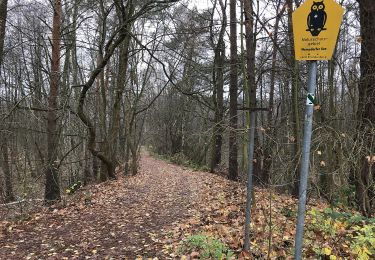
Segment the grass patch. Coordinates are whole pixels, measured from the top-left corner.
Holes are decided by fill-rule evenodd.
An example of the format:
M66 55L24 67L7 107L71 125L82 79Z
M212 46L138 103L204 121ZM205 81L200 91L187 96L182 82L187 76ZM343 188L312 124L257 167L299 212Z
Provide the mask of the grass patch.
M179 249L179 253L182 255L196 254L196 256L199 256L199 259L229 259L234 257L234 253L225 244L218 240L209 236L202 234L194 235L187 238Z

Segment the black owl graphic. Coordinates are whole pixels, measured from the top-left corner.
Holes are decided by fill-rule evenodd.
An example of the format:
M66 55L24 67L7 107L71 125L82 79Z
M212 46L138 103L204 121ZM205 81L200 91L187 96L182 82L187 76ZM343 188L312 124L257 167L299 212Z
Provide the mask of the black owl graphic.
M313 37L314 36L318 36L322 30L326 30L326 28L324 28L327 18L327 13L326 15L324 1L315 2L314 0L312 7L311 5L311 11L308 16L307 19L307 23L308 29L305 31L310 31Z

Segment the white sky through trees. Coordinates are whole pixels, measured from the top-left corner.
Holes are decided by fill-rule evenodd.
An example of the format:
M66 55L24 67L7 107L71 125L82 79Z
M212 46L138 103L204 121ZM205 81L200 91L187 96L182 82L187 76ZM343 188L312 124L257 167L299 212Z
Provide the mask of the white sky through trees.
M192 0L190 1L189 2L189 7L193 7L195 6L200 10L207 8L209 6L210 6L211 1L209 0Z

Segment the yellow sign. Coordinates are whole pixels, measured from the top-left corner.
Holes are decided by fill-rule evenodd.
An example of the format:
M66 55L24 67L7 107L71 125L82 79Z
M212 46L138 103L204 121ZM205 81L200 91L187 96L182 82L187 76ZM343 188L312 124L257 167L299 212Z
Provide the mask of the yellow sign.
M293 12L292 17L294 35L295 55L296 60L331 60L335 47L339 31L343 16L344 10L341 6L333 0L306 0L302 5Z

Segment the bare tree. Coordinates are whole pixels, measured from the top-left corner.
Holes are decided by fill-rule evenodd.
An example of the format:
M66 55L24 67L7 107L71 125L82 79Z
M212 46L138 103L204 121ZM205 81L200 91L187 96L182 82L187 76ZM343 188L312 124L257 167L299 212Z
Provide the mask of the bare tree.
M57 115L60 78L60 55L61 25L62 7L61 0L54 0L53 10L52 43L51 77L50 75L50 89L48 101L47 126L47 161L46 172L45 195L45 200L48 204L60 199L60 195L59 176L57 167L58 163L57 161L58 157L58 135L57 122L58 118Z
M230 0L230 65L230 84L229 95L230 101L229 114L230 118L229 131L229 173L228 178L235 181L238 177L238 155L237 132L238 121L237 112L237 106L238 84L238 65L237 42L237 31L236 4L237 0Z
M0 0L0 65L2 65L3 58L3 54L5 35L6 24L7 14L7 0Z
M217 43L214 42L214 34L213 30L214 16L217 3L217 0L215 0L212 12L210 28L210 36L211 44L214 50L214 62L212 75L213 83L213 101L215 112L213 134L213 143L211 160L210 165L210 171L213 172L217 165L220 164L222 155L221 152L223 140L224 100L224 77L225 55L225 43L224 38L227 24L226 7L226 3L224 4L222 0L219 0L219 6L220 4L222 18L221 19L221 26L218 38Z

